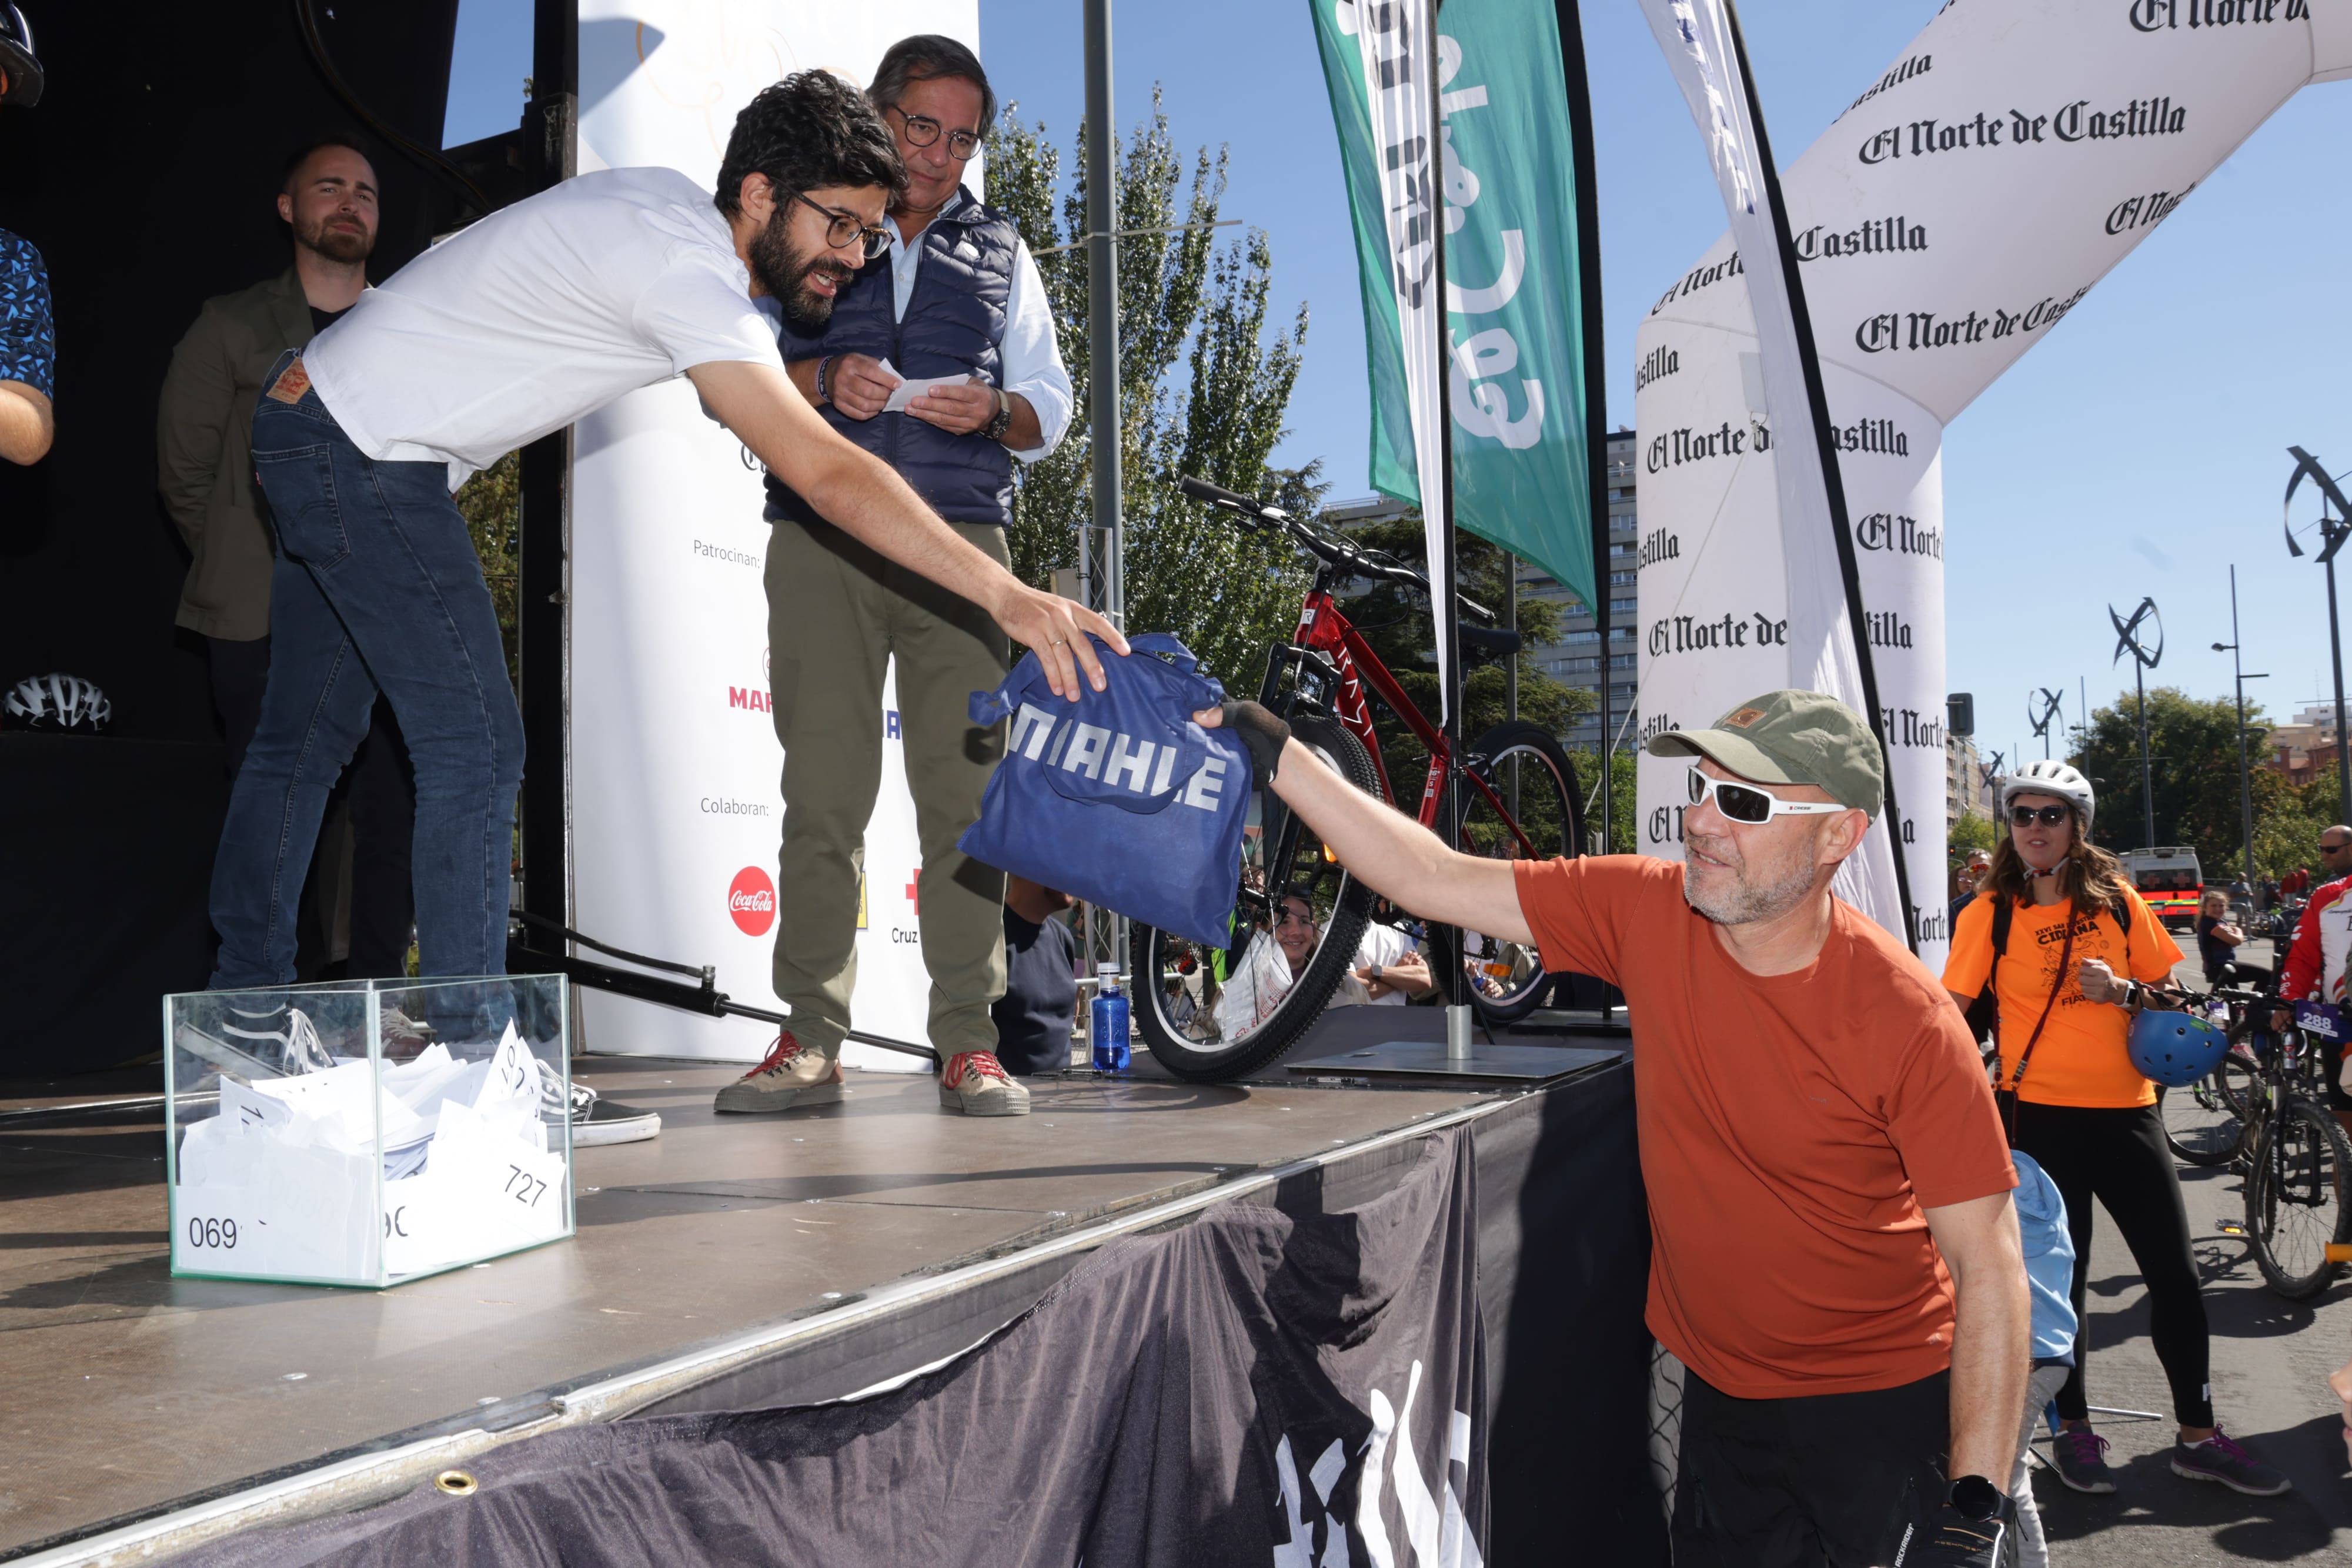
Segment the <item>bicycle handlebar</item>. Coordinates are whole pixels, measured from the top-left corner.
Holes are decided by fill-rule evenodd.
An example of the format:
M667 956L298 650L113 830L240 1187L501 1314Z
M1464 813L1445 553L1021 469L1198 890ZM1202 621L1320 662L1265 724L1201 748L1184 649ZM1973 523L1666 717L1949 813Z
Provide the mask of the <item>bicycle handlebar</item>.
M1188 476L1179 476L1178 488L1184 496L1265 526L1280 528L1303 548L1330 566L1353 576L1393 582L1427 592L1431 586L1425 574L1391 560L1384 560L1353 544L1329 539L1280 508ZM1495 613L1456 591L1457 605L1478 619L1491 622Z

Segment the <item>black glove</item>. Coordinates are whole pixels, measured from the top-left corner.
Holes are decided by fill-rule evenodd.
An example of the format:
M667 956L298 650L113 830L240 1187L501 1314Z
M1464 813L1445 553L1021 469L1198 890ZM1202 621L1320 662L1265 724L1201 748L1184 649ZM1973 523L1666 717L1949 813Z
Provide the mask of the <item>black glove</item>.
M1265 783L1274 779L1283 747L1292 734L1288 724L1255 701L1229 699L1221 706L1221 726L1243 742L1250 754L1258 782Z
M1925 1521L1923 1534L1916 1535L1898 1559L1899 1568L2001 1568L2004 1534L2013 1527L2013 1510L2004 1498L2002 1505L1992 1516L1979 1520L1966 1516L1948 1500Z

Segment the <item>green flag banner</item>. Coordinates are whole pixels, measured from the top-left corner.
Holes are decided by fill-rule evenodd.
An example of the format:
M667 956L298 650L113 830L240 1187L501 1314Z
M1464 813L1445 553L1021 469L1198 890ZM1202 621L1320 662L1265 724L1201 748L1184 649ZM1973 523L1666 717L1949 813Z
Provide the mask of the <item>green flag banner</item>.
M1593 563L1580 246L1573 135L1556 6L1520 0L1448 0L1439 16L1440 174L1446 262L1445 320L1455 524L1541 567L1591 604L1599 600ZM1353 215L1362 293L1371 407L1370 485L1408 504L1422 501L1413 436L1414 397L1407 371L1404 326L1421 304L1408 254L1413 225L1399 226L1382 172L1420 149L1384 148L1373 131L1393 55L1360 30L1397 26L1402 0L1310 0Z

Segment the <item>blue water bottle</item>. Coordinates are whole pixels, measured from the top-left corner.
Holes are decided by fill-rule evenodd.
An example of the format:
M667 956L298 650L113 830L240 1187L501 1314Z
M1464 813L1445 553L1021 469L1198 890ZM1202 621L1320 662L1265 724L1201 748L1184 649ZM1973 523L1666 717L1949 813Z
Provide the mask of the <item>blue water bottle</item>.
M1120 989L1118 966L1113 963L1097 963L1098 989L1091 1009L1092 1066L1097 1073L1126 1073L1131 1065L1129 1037L1129 1001Z

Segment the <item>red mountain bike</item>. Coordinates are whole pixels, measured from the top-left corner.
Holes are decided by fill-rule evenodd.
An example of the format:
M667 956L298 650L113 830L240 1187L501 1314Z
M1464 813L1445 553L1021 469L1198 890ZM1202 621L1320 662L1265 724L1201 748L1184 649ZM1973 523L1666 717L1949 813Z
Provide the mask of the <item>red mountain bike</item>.
M1377 899L1268 789L1255 793L1228 945L1213 948L1139 925L1130 935L1138 1020L1155 1057L1179 1077L1199 1081L1228 1080L1265 1067L1290 1048L1344 986L1353 986L1369 930L1421 936L1440 987L1452 968L1462 969L1473 1004L1490 1026L1522 1017L1540 1001L1547 977L1534 946L1422 921ZM1516 720L1496 727L1458 753L1347 618L1331 591L1351 580L1382 580L1429 592L1426 576L1391 558L1324 534L1262 502L1186 476L1181 491L1222 511L1245 532L1279 531L1319 560L1292 640L1271 648L1259 699L1289 722L1293 736L1356 788L1399 804L1372 722L1370 698L1386 706L1428 751L1416 819L1467 853L1507 859L1576 856L1583 851L1583 824L1573 765L1557 739L1537 724ZM1521 646L1517 632L1460 626L1465 663L1509 657ZM1462 611L1491 622L1493 614L1461 598ZM1306 931L1300 925L1290 899L1306 903Z

